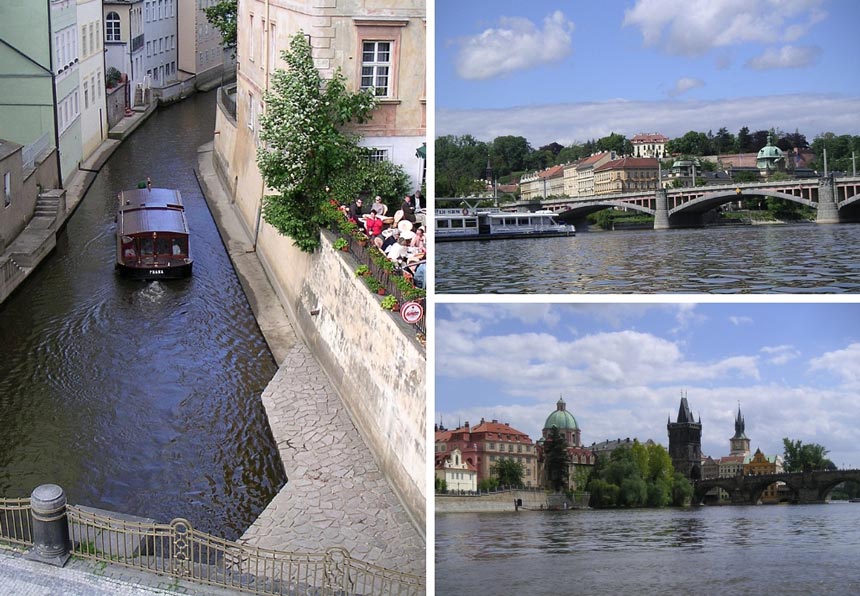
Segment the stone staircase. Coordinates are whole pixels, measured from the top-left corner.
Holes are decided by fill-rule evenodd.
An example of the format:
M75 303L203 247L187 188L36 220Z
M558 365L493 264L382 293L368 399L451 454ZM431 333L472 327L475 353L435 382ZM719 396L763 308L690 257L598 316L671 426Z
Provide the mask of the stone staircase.
M42 193L38 195L33 216L35 218L45 218L49 219L53 222L56 218L60 204L60 197L53 193Z

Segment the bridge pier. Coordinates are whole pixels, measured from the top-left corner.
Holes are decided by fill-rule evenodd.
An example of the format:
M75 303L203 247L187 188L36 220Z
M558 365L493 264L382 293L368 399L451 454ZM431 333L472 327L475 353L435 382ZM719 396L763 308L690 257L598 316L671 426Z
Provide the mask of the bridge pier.
M816 223L840 223L841 221L836 201L836 183L832 174L819 180L818 193L818 205L817 210Z
M662 188L655 191L656 205L654 220L654 230L670 229L668 210L668 202L667 189Z

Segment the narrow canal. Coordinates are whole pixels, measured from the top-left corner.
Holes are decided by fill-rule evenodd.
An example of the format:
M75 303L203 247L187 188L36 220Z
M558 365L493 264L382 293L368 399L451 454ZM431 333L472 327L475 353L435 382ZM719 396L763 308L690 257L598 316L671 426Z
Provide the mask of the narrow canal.
M215 93L211 91L159 110L111 156L59 239L57 250L0 309L0 423L0 497L27 496L39 483L57 483L65 489L70 502L168 521L183 516L197 528L234 540L248 527L286 480L259 396L277 368L251 312L195 178L197 147L213 138ZM193 277L185 280L144 282L122 279L114 273L114 230L115 196L119 190L133 187L150 175L154 185L180 189L186 205L195 260Z

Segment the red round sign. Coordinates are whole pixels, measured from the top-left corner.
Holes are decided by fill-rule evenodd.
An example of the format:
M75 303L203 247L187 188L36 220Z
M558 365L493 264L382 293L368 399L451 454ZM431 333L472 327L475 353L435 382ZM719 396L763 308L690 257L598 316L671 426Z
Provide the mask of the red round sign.
M416 324L423 316L423 307L417 302L412 301L404 303L401 307L400 314L404 321L410 324Z

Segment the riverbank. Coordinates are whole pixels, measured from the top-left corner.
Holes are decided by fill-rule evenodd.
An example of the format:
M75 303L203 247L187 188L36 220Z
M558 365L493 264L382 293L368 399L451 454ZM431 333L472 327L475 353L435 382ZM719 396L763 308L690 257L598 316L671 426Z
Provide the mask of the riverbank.
M108 132L107 138L102 142L92 155L82 162L66 183L64 189L48 189L42 194L51 195L57 199L57 210L53 216L34 216L21 232L6 248L0 256L0 263L11 264L3 269L7 271L0 283L0 304L21 285L55 248L57 237L86 194L100 170L117 149L159 106L153 101L145 109L133 111Z
M318 552L331 547L343 547L355 558L394 570L423 576L425 572L425 540L373 457L331 381L310 349L298 336L255 251L255 246L241 222L215 170L212 147L210 143L201 147L198 156L198 180L249 302L279 367L278 371L263 393L262 399L288 479L287 483L241 538L243 543L268 549Z

